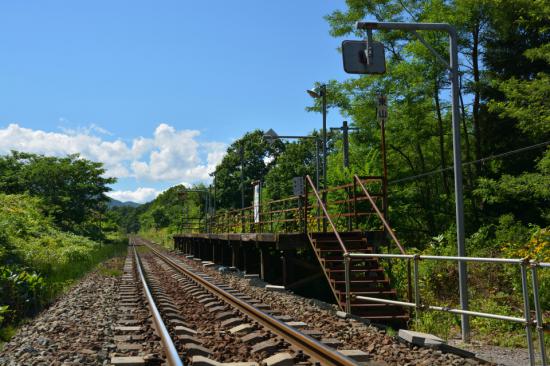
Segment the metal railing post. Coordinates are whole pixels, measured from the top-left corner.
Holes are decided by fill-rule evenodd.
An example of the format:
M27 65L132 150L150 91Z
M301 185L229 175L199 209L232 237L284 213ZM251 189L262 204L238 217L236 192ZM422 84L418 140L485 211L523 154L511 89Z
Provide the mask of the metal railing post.
M358 224L357 205L357 196L356 191L357 193L357 186L356 181L357 180L353 179L353 203L354 215L355 225L355 229L358 229Z
M535 359L531 328L530 313L529 295L528 291L527 270L527 266L529 263L529 259L525 258L520 265L521 272L522 290L523 299L524 305L524 309L525 327L527 340L528 350L530 365L535 366Z
M345 297L346 304L345 307L346 313L350 314L351 312L351 303L350 282L350 271L351 259L348 253L344 254L345 277L345 292L346 290Z
M531 266L532 283L534 302L536 321L536 327L541 355L542 365L547 366L548 364L545 347L544 337L543 320L539 296L539 288L537 268L537 263L532 261Z
M271 202L269 204L270 224L270 232L273 233L273 223L274 225L273 218L273 210Z
M414 286L415 308L415 314L416 320L418 323L419 319L419 312L422 311L422 307L421 303L419 283L419 256L420 255L416 254L413 257L413 262L414 260L413 266Z
M304 222L303 223L304 233L307 234L308 230L308 192L309 194L308 186L309 185L305 184L304 190L304 211L303 218Z
M413 258L414 262L414 289L415 303L417 307L421 306L420 298L419 279L419 255L415 254Z
M408 299L409 302L412 302L412 278L411 271L412 273L411 267L411 263L410 259L408 260L407 261L407 279L408 283L407 287Z

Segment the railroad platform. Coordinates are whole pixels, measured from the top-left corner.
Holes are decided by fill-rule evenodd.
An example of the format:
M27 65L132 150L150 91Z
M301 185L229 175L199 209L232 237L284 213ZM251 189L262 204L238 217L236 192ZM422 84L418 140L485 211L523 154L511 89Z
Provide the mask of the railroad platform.
M341 310L375 322L405 322L409 315L400 305L359 300L353 295L372 296L394 301L398 299L396 290L392 286L384 265L376 258L351 259L350 254L377 253L382 246L389 248L391 238L395 247L404 255L405 251L386 220L387 203L384 177L375 176L361 177L355 175L352 182L318 191L310 177L306 176L301 194L281 199L262 202L241 209L217 212L200 218L195 218L182 223L181 233L173 236L175 249L196 258L230 268L237 268L248 274L258 274L261 279L270 283L283 286L301 295L335 302Z
M184 250L184 246L194 243L209 245L214 241L224 242L230 244L252 244L269 246L273 246L277 249L282 250L297 249L309 246L309 240L307 234L303 233L182 233L173 236L176 249Z

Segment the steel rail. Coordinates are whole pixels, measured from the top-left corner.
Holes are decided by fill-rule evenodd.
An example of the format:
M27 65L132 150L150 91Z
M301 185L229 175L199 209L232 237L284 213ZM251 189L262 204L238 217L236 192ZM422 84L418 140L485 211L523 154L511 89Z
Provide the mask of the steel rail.
M357 366L356 362L310 337L305 335L291 327L267 314L206 280L194 273L183 267L168 256L154 248L145 241L143 241L152 252L173 268L180 272L224 300L243 313L262 325L311 357L322 365L345 366Z
M167 329L162 320L162 318L155 304L154 300L146 282L145 277L141 268L140 260L136 250L135 245L132 245L134 253L136 266L147 302L152 315L152 318L156 329L159 334L168 365L173 366L183 366L181 359Z

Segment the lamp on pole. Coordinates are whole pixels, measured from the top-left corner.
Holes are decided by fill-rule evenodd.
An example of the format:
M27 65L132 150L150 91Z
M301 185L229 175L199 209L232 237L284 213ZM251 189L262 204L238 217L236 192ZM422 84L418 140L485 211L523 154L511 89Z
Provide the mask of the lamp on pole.
M310 89L306 91L310 96L317 99L322 98L322 117L323 121L322 136L322 143L323 165L323 189L325 190L322 195L323 203L326 204L327 175L327 128L326 123L327 109L326 88L326 84L321 84L318 88ZM323 218L323 231L326 231L327 227L327 223L325 218Z

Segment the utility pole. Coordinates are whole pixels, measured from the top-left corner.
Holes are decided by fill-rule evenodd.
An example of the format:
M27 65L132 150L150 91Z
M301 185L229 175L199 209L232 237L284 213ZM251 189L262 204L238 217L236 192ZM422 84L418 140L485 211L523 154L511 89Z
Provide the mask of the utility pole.
M327 194L326 189L328 188L327 179L327 123L326 119L327 115L327 91L326 84L322 84L316 89L310 89L306 91L311 97L316 98L321 98L322 102L322 142L323 164L323 185L322 202L326 205L327 198ZM327 232L327 221L325 217L323 217L323 232Z
M385 124L388 116L387 109L387 97L384 95L378 95L377 112L377 117L380 124L381 130L381 142L382 164L383 186L383 210L384 216L387 220L388 210L388 196L387 189L388 181L387 160L386 145L385 128Z
M216 187L216 171L214 171L213 180L213 210L215 215L216 209L216 196L217 198L216 192L217 194Z
M245 206L245 202L244 181L244 141L241 141L240 144L239 149L241 165L241 172L240 176L241 180L241 229L243 233L245 230L245 214L244 210Z
M338 131L338 130L342 131L343 147L343 162L345 168L349 167L349 131L356 131L360 129L353 127L349 127L348 123L347 121L343 121L343 123L342 127L336 128L331 128L331 131Z
M241 190L241 209L244 209L245 205L245 201L244 182L244 142L242 142L241 141L239 150L240 160L240 170Z
M323 203L326 207L327 199L327 191L328 186L327 181L327 130L326 121L327 111L326 88L326 83L321 86L322 99L323 117L323 189L324 187L323 196ZM323 232L327 232L327 220L323 215Z

